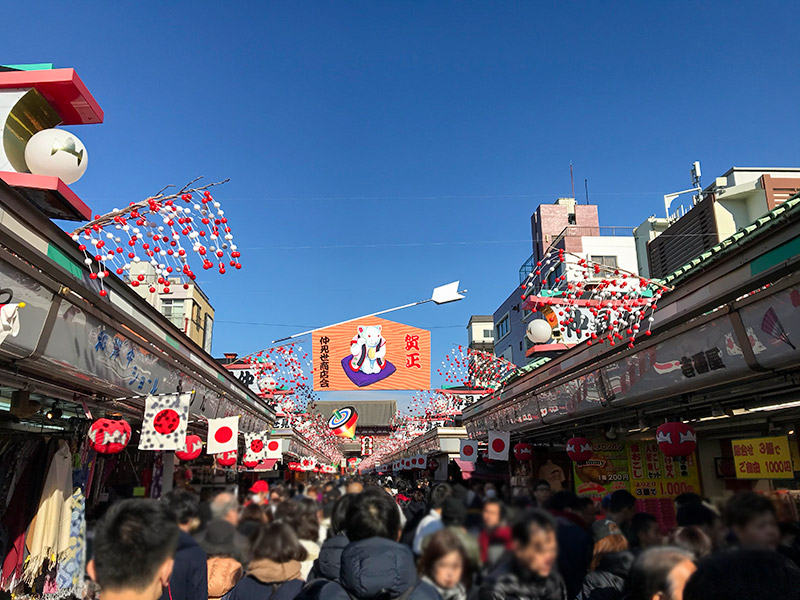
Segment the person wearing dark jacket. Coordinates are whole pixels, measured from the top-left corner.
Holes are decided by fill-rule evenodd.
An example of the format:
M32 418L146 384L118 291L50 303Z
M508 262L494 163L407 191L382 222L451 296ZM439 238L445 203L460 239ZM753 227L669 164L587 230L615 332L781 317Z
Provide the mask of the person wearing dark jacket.
M307 553L290 526L280 521L262 527L255 536L251 553L252 558L247 568L246 576L241 579L227 596L226 600L293 600L303 588L303 580L301 574L301 562L306 559Z
M400 533L400 515L394 500L381 489L369 489L355 497L348 509L346 519L346 533L351 542L342 552L339 581L330 581L318 587L313 581L307 584L301 597L325 600L363 600L377 598L395 599L403 596L405 600L441 600L434 587L418 578L414 557L409 548L396 542Z
M626 537L620 534L613 534L598 541L595 547L591 566L592 570L588 573L575 600L621 600L624 596L628 576L635 559L634 554L628 550L628 543Z
M324 542L320 550L319 557L315 560L308 577L307 582L316 579L324 579L338 582L341 562L341 556L344 549L350 542L346 534L346 513L355 495L349 494L341 497L336 501L331 512L330 528L329 532L334 535Z
M538 509L533 509L523 514L512 527L513 550L506 555L485 579L478 596L479 600L567 600L566 588L561 577L555 569L557 553L556 524L551 515Z
M163 500L175 513L180 531L173 569L169 579L169 583L163 592L161 600L194 600L207 597L207 559L206 554L200 546L190 534L198 527L200 522L199 507L199 499L191 492L184 490L174 490L165 495Z
M550 497L550 511L556 519L557 527L556 534L558 545L558 569L565 582L569 599L574 597L578 592L588 571L592 555L592 540L587 530L587 525L579 514L580 506L578 497L573 492L561 491Z

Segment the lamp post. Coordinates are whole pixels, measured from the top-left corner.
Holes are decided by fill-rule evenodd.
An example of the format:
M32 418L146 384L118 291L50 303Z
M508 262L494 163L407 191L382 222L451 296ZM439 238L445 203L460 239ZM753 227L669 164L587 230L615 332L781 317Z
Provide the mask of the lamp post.
M358 317L353 318L326 326L330 327L356 320L368 318L377 316L430 302L433 302L438 305L454 302L463 299L467 290L458 290L459 280L445 285L439 286L434 289L430 298L387 309ZM319 328L306 331L273 341L272 344L282 342L306 335L312 332Z

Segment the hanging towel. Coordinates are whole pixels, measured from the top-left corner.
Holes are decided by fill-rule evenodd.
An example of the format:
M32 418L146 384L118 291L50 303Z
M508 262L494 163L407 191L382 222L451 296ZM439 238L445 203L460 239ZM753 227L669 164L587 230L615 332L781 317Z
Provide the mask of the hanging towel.
M85 538L86 534L85 519L85 499L81 489L76 489L71 498L72 506L69 547L63 558L59 561L56 579L56 592L51 594L45 593L46 597L52 600L73 595L78 598L82 598L85 567Z
M29 554L25 565L23 579L30 585L40 573L45 563L49 560L54 563L64 557L70 546L70 528L72 513L72 481L71 454L69 446L65 440L59 440L58 449L52 459L45 482L36 515L28 530L26 544Z

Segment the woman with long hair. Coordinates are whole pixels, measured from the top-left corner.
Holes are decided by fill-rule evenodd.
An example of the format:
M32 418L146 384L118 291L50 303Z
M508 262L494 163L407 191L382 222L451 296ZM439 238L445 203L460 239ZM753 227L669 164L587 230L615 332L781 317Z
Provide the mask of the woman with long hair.
M613 534L598 540L594 547L590 570L586 577L576 600L620 600L624 595L625 586L630 569L634 561L634 555L628 551L629 545L624 535L618 534Z
M307 550L307 556L302 565L302 577L307 580L314 562L319 556L320 551L319 538L320 523L317 503L309 498L305 497L286 502L279 506L275 515L276 520L284 522L294 530L301 544Z
M458 536L450 530L442 529L431 535L420 559L418 569L422 580L434 586L443 600L466 600L468 592L472 582L470 564L467 553Z
M301 572L301 564L307 557L307 553L290 526L286 523L276 522L261 527L254 538L251 552L252 558L247 568L246 576L239 581L225 600L292 600L301 592L304 582Z

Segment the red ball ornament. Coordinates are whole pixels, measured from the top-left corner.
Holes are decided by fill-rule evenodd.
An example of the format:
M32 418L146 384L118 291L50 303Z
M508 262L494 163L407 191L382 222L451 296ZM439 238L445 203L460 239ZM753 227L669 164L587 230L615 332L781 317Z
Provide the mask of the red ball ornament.
M433 472L438 470L440 466L439 461L433 458L429 458L427 464L427 466L428 470Z
M126 447L130 440L131 436L131 427L125 420L119 419L102 418L95 421L91 426L88 433L90 445L96 452L104 454L115 454L120 452Z
M229 467L235 465L237 461L237 450L226 452L216 455L217 463L221 466L225 467Z
M186 449L183 451L176 451L175 456L182 461L189 461L197 458L202 453L202 441L200 437L196 435L187 435L185 439Z
M532 460L533 448L531 444L525 443L517 443L513 448L515 458L519 461L528 461Z
M590 459L593 454L593 450L591 441L583 437L574 437L569 439L566 446L567 453L570 459L575 462L584 462Z
M680 422L668 422L658 427L656 433L656 440L660 449L666 456L673 457L688 456L695 452L697 441L696 433L694 429L691 425Z

